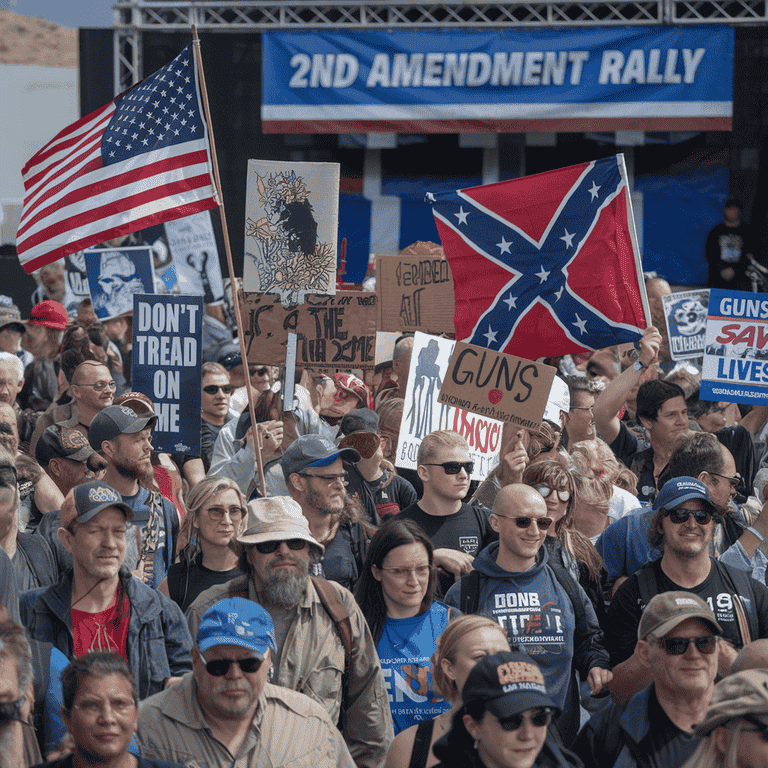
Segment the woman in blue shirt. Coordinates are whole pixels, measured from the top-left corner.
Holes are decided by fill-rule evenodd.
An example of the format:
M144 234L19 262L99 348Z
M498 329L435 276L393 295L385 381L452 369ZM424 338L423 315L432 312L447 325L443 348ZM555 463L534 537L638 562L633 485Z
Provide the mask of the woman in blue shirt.
M437 639L447 625L452 609L434 599L435 581L432 543L416 523L396 516L384 521L371 540L363 572L356 589L355 596L368 623L377 646L393 717L395 734L419 721L434 718L451 707L435 689L431 672L430 658L436 647Z

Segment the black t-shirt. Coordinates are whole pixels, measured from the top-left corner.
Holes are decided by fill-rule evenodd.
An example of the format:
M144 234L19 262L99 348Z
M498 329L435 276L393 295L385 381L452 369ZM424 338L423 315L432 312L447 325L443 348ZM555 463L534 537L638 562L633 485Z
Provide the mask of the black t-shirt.
M729 227L722 221L712 229L706 238L705 249L706 259L708 263L708 280L707 285L711 288L717 288L752 291L751 284L745 273L749 262L747 258L748 253L757 258L756 245L751 228L743 223L736 227ZM725 268L732 268L735 273L731 280L727 280L720 275Z
M661 568L661 558L646 565L642 569L652 569L656 587L654 594L671 591L693 592L709 604L724 632L723 637L739 649L743 646L732 598L733 591L731 585L722 574L721 570L729 567L712 559L712 565L709 576L692 590L678 585L665 575ZM610 653L613 666L628 659L633 654L637 639L637 631L641 615L645 605L640 592L637 574L633 574L619 587L610 604L607 623L604 627L606 646ZM748 613L754 612L757 617L760 638L768 637L768 587L753 580L751 584L754 595L742 595Z
M653 471L653 451L651 447L639 451L640 443L623 422L620 422L619 432L617 436L609 446L617 458L622 462L638 476L637 491L638 500L644 503L654 500L657 493Z
M657 699L654 688L651 692L648 702L648 719L650 727L647 738L650 742L652 752L658 766L683 766L696 749L700 740L693 734L679 729L671 720Z
M417 503L418 498L412 485L397 473L386 487L382 487L389 475L386 469L385 474L379 479L372 481L366 481L374 496L378 515L382 520L393 515L398 514L406 508Z
M332 540L325 544L325 550L321 562L310 568L310 575L323 577L329 580L334 581L353 591L362 572L367 552L368 542L363 528L358 522L341 524Z
M452 515L440 516L428 514L416 503L400 512L400 517L413 520L423 529L436 549L445 548L464 552L473 556L498 538L498 534L492 529L488 520L489 509L480 505L474 506L462 502L460 510ZM445 594L454 581L453 575L439 572L438 584L441 594Z
M184 613L188 606L204 591L213 586L225 583L241 575L242 571L238 567L225 571L214 571L202 565L199 555L191 565L184 561L170 565L167 574L167 585L171 599L178 604Z

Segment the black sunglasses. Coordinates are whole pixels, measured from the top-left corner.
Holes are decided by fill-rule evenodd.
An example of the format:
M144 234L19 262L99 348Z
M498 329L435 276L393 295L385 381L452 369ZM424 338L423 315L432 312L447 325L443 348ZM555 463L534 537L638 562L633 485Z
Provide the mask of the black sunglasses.
M257 672L263 663L263 659L258 659L254 657L249 657L241 659L230 659L226 658L207 661L204 658L206 670L211 676L220 677L227 674L232 664L237 664L244 674L251 674Z
M474 469L474 461L461 462L449 461L450 462L436 463L426 463L427 466L441 466L447 475L457 475L463 468L470 476Z
M735 488L741 483L742 479L741 475L738 473L734 476L727 476L717 473L713 472L709 472L709 474L719 477L728 481L731 487Z
M701 525L705 525L709 523L712 516L710 511L706 510L690 510L682 508L675 508L677 509L665 510L665 516L669 516L671 522L678 525L686 523L691 515L693 515L696 523Z
M717 639L714 635L694 638L674 638L666 637L662 638L658 641L668 655L684 655L692 642L699 652L706 655L710 655L715 652L717 645Z
M262 376L267 373L268 369L265 365L261 367L249 369L249 375L257 375Z
M14 701L0 703L0 726L3 726L12 721L17 721L24 722L24 721L21 715L21 709L24 705L26 701L26 696L21 696L20 698Z
M512 520L514 521L517 528L526 529L530 527L531 523L535 521L539 530L547 530L554 522L552 518L544 517L540 518L520 517L513 517L493 512L497 517L501 517Z
M554 711L550 708L545 708L538 711L530 717L531 724L537 727L545 727L549 725ZM524 720L523 714L518 714L508 718L499 719L500 727L506 732L516 731L521 727Z
M283 542L281 541L267 541L254 544L257 551L262 554L270 554L275 552ZM286 545L290 550L297 551L304 549L308 542L303 539L294 538L296 539L285 540Z
M220 390L225 394L231 394L233 387L230 385L224 385L220 386L214 385L208 385L202 388L203 392L210 395L214 395Z

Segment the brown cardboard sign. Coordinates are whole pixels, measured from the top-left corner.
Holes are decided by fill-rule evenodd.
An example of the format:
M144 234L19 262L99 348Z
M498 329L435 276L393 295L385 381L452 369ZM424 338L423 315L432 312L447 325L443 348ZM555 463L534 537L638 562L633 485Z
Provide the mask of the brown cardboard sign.
M337 291L335 295L319 294L306 294L305 303L285 309L276 294L246 293L242 309L247 348L247 362L276 365L285 363L288 332L297 333L297 347L296 366L322 370L372 369L375 365L375 341L377 314L377 295L371 292L349 291Z
M537 429L541 423L556 370L555 368L511 355L457 341L440 392L438 402L505 422L510 422L529 429Z
M453 281L447 258L435 256L377 256L376 269L377 292L380 306L378 330L399 332L414 331L437 334L454 332L454 304Z

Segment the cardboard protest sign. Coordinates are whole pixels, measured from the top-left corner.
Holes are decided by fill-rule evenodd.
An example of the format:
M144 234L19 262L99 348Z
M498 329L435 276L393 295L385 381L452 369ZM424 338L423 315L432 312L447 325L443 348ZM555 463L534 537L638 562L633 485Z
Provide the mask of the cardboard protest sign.
M65 282L65 298L63 303L70 317L74 317L77 313L77 306L83 300L90 297L90 292L85 263L84 252L80 251L69 255L63 259Z
M242 311L249 363L276 364L285 360L288 332L294 332L297 336L296 366L323 370L331 370L372 369L375 365L375 342L377 313L376 294L357 291L339 291L334 295L307 294L305 303L288 308L283 307L278 296L271 294L258 294L246 293Z
M709 302L704 360L700 390L700 399L717 401L764 404L768 403L768 294L711 289Z
M267 292L279 294L285 307L303 302L305 293L334 294L336 284L336 245L337 241L340 165L335 163L295 163L280 161L249 160L247 180L245 250L243 285L246 292Z
M448 261L445 257L402 256L377 256L376 267L376 279L380 310L379 330L401 332L418 330L427 333L454 333L454 303L453 282Z
M438 395L448 374L450 360L456 342L417 332L414 337L403 415L397 449L395 464L399 467L415 469L418 450L423 438L431 432L440 429L452 429L465 436L470 448L470 457L475 463L471 479L484 479L498 462L498 453L501 442L503 422L469 412L439 402Z
M137 293L150 294L155 293L153 255L150 246L98 249L84 251L85 265L93 308L99 320L106 320L130 312L133 308L133 295Z
M163 224L172 258L180 293L188 295L201 295L206 305L222 301L224 293L219 257L210 212L208 210Z
M200 455L202 335L203 298L196 296L134 294L132 381L133 389L146 395L153 401L158 420L153 432L153 446L155 451Z
M438 399L441 404L451 405L471 412L530 429L537 429L541 424L556 368L511 355L458 341L454 347Z
M662 296L662 300L665 319L669 340L670 354L673 360L682 360L692 358L701 357L704 352L707 311L709 299L709 289L680 292Z

